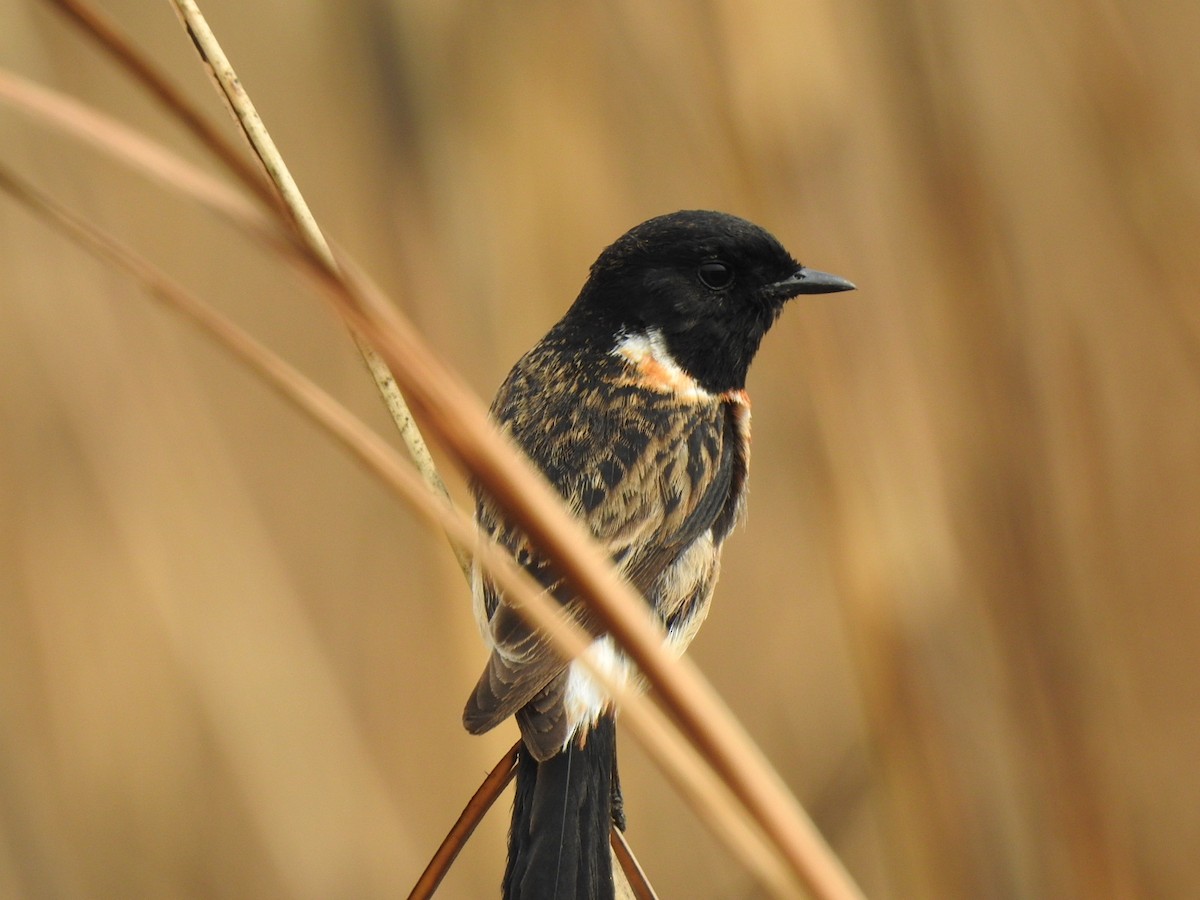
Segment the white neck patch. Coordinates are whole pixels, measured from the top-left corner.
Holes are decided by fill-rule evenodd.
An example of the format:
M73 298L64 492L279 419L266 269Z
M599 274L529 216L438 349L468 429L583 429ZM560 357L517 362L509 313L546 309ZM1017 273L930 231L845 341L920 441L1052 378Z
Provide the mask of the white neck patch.
M635 367L639 376L639 384L648 388L676 394L681 400L712 400L715 395L700 386L698 382L681 368L671 355L660 332L656 329L648 329L643 333L621 334L611 354L625 359Z

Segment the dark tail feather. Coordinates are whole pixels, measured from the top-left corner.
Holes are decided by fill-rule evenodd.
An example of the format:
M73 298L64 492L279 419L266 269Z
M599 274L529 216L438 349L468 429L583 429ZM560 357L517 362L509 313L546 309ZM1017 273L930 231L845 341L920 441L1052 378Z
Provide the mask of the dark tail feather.
M609 838L614 794L615 756L615 722L611 715L604 715L588 735L582 748L572 741L567 750L539 764L523 747L518 763L514 804L503 890L504 900L543 900L575 898L582 900L609 900L614 894Z

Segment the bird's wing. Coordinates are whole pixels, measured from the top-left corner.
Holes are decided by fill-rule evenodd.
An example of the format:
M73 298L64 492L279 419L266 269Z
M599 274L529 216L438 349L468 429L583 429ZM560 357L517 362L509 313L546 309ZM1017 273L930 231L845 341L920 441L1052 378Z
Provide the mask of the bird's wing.
M605 427L569 431L583 441L560 440L559 453L540 453L543 470L630 581L653 604L655 581L680 553L712 526L729 501L738 452L725 407L719 402L682 406L660 393L647 391L634 402L625 397L620 416L609 418ZM527 743L531 738L556 752L567 736L561 709L566 663L485 578L480 580L483 607L488 614L493 653L464 711L464 725L474 733L484 732L518 711ZM517 529L507 525L488 501L479 506L479 520L563 606L566 612L594 636L602 633L588 609Z

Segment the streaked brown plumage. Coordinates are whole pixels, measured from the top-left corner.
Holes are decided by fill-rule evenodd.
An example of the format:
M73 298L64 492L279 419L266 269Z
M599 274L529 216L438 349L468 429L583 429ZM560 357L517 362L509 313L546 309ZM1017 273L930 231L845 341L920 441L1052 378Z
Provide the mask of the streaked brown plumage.
M749 454L749 407L742 391L713 396L681 373L675 384L643 375L663 366L647 352L635 363L625 354L606 354L598 359L576 352L553 334L525 357L498 394L492 412L521 447L537 460L574 512L583 517L631 583L649 599L681 652L705 617L717 573L719 550L741 512ZM564 706L568 676L561 659L506 605L486 580L479 590L495 647L487 670L469 704L465 720L471 731L484 731L516 712L527 747L540 760L561 751L577 721L571 721ZM588 621L581 603L563 590L519 532L507 526L490 503L482 500L478 512L480 522L549 587L579 620ZM686 393L676 389L679 381L687 383Z

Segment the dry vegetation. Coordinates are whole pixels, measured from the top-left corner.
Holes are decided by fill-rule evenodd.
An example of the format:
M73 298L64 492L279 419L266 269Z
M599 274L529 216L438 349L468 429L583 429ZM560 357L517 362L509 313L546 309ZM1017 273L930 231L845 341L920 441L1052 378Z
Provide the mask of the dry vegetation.
M321 221L395 295L438 352L484 396L570 300L599 248L634 222L675 207L719 207L766 224L806 262L856 280L858 293L796 304L769 338L750 381L757 415L750 524L730 542L712 617L692 652L872 897L1180 897L1200 882L1200 671L1200 154L1199 7L1074 0L1057 4L913 3L212 3L205 8ZM460 730L458 712L483 660L465 589L446 544L246 372L14 203L0 201L0 897L388 897L404 894L478 782L514 739L514 728L477 740ZM292 268L178 197L0 105L0 161L128 241L238 320L379 428L390 427L344 329ZM182 132L56 14L33 0L11 0L0 14L0 64L114 114L208 164ZM756 888L631 742L622 761L634 848L663 897L746 896ZM223 125L222 113L168 4L109 2L105 8ZM442 896L489 896L498 880L506 815L497 809L454 867Z

